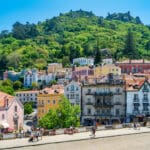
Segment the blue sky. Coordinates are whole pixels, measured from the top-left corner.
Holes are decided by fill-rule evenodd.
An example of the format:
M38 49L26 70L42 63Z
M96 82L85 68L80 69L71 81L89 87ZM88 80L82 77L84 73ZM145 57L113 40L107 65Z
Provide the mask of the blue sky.
M0 31L6 29L10 30L12 26L12 24L18 21L22 23L28 22L33 23L37 23L38 21L42 21L46 19L51 18L54 16L58 16L60 12L61 13L67 12L71 10L77 10L81 9L91 11L97 15L100 16L106 16L109 11L110 13L117 12L125 12L130 11L132 16L139 16L145 25L146 24L150 24L150 0L0 0Z

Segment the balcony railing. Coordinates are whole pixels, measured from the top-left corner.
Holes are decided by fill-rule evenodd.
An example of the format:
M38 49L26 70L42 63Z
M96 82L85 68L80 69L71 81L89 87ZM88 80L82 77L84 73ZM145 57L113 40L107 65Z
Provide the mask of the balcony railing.
M93 102L87 102L86 105L93 105Z
M95 107L112 107L113 105L113 103L95 103Z
M86 95L100 96L113 96L113 92L87 92Z
M96 92L95 91L94 96L113 96L113 93L111 92Z
M122 105L122 103L120 102L115 102L114 105Z

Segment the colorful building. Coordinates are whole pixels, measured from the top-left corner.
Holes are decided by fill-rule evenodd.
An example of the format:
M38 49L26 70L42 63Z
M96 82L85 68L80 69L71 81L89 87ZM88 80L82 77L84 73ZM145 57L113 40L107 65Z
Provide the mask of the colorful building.
M93 67L83 66L81 67L73 67L72 75L72 79L80 78L78 79L82 78L85 78L87 76L94 76L94 71Z
M56 73L57 71L62 69L63 67L62 68L62 63L50 63L49 65L48 63L48 68L47 69L48 73Z
M107 64L103 66L99 66L95 68L94 69L94 75L97 76L102 76L105 75L103 76L110 74L111 73L115 75L121 75L121 68L117 66L116 66L113 64Z
M130 74L131 73L143 73L147 70L150 70L150 61L142 59L140 60L125 60L121 62L116 62L116 65L120 67L121 68L121 72L124 73Z
M24 110L23 106L19 100L15 97L2 92L0 92L0 125L2 125L4 129L5 128L9 128L17 130L21 127L23 127Z
M126 116L129 120L133 121L133 117L134 118L136 117L141 119L145 117L150 115L150 82L147 77L137 77L129 75L131 76L125 76L126 85L125 89L126 95ZM141 121L143 121L142 119Z
M48 113L49 109L52 109L58 107L60 100L61 102L62 97L64 94L64 87L59 85L55 85L50 88L46 88L41 91L40 92L38 96L37 97L38 102L37 109L38 110L37 115L38 119L39 119L47 113Z

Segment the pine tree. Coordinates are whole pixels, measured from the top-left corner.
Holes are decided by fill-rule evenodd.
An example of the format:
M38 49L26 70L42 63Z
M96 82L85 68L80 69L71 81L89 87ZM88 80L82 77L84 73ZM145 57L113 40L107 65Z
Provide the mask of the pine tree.
M96 64L100 64L102 61L102 56L101 51L99 47L99 41L97 41L97 44L95 50L95 56L94 63Z
M124 55L131 59L134 59L139 58L138 51L136 49L135 39L133 33L129 27L128 32L126 38L125 45L125 49L124 47L123 53Z

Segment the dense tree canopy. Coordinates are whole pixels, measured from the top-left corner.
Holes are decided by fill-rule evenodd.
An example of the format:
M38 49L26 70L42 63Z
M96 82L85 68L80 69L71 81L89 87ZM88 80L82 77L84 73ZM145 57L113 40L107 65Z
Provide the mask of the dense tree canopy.
M43 22L39 22L37 25L28 23L23 24L19 22L14 23L11 33L5 30L0 33L0 68L2 71L11 68L18 70L23 68L27 68L36 67L40 69L44 68L47 63L54 62L63 62L64 66L68 65L68 63L72 63L73 58L82 56L89 57L95 57L95 48L97 44L97 39L99 39L99 49L109 49L111 55L118 59L121 59L129 56L125 56L123 52L126 42L126 37L129 27L134 34L134 38L136 45L136 50L141 55L137 55L136 58L150 58L150 54L148 53L148 49L147 44L150 39L150 27L143 25L139 17L132 17L130 12L124 13L116 13L110 14L105 18L101 16L97 16L90 12L81 10L77 11L71 11L67 13L58 15L58 17L54 17ZM116 57L116 52L119 52L117 56ZM67 63L64 63L66 59ZM106 56L102 56L102 58Z

